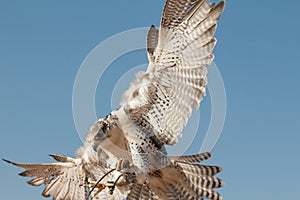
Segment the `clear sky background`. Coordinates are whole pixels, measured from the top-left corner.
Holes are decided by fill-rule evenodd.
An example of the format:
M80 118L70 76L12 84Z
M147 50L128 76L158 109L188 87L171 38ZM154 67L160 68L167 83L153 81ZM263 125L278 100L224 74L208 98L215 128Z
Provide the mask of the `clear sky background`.
M299 12L300 2L295 0L284 1L247 1L229 0L217 31L218 44L215 50L216 62L222 74L227 93L227 118L221 138L213 151L214 157L209 163L223 166L224 170L220 175L227 184L220 191L227 200L237 200L270 199L274 200L287 199L296 199L300 188L300 162L299 158L300 126L300 101L299 82L300 68L299 55L300 33ZM158 26L164 4L164 0L90 1L51 0L37 1L32 0L20 1L0 0L0 157L10 159L14 161L31 163L50 162L49 153L54 153L74 156L76 150L82 143L76 132L72 114L72 91L75 78L80 65L89 52L102 41L114 34L133 28L149 26L154 23ZM26 184L27 179L18 176L19 170L0 161L0 198L13 200L22 199L40 200L42 188L35 188ZM121 58L111 66L112 73L118 73L118 69L147 63L145 51L137 51ZM97 92L96 98L97 116L102 117L110 112L110 99L104 97L105 92L109 92L114 82L109 82L110 73L107 73L106 89L100 85L101 91ZM209 100L204 100L203 107L209 107ZM196 148L191 148L187 153L197 153ZM202 141L195 141L196 146ZM201 113L204 119L206 115Z

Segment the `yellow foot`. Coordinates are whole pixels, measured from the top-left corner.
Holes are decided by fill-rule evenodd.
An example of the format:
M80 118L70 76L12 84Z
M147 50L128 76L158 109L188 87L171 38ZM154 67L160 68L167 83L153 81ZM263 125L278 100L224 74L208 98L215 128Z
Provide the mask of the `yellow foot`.
M115 187L115 183L111 181L108 181L106 185L107 186L109 190L108 194L113 195L113 194Z

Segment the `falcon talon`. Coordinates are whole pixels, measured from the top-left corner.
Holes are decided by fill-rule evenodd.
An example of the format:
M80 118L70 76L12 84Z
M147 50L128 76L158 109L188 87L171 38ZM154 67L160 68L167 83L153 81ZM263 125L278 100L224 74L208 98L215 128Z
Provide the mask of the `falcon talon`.
M113 194L115 187L115 182L111 181L108 181L106 184L106 185L108 188L109 189L108 194L113 195Z

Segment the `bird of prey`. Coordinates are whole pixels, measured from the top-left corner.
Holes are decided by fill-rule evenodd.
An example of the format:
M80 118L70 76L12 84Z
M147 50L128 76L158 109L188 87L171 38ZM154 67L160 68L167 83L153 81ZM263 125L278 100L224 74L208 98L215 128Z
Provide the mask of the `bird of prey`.
M198 163L211 157L210 153L203 153L195 155L173 157L168 155L164 145L175 145L193 110L198 109L206 90L207 80L207 68L214 59L212 52L216 43L214 36L218 21L224 9L225 1L221 0L218 4L205 0L166 0L159 29L152 25L148 33L147 42L147 49L149 61L147 71L137 73L136 78L124 95L119 109L113 111L107 116L98 120L88 131L84 145L78 149L76 158L57 155L50 155L59 162L48 164L20 164L4 160L26 170L19 175L33 177L28 183L34 186L46 185L42 195L46 197L52 196L54 200L79 200L91 198L98 199L201 199L221 200L221 195L214 189L223 186L223 181L215 176L221 171L221 167L203 165Z

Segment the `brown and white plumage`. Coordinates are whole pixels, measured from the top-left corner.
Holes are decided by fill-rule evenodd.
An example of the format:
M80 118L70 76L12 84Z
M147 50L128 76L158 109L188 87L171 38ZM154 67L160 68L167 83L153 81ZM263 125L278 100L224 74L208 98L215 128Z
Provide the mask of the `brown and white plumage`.
M167 157L171 160L171 164L160 169L149 173L146 178L145 174L134 175L116 186L114 194L110 195L104 191L99 193L94 199L121 199L126 196L127 200L142 200L171 199L175 200L188 199L192 200L206 198L213 200L218 200L222 199L221 195L213 189L223 186L223 181L214 176L221 171L222 167L201 165L200 162L210 158L211 153L203 153L195 155L175 157L171 156ZM93 163L94 161L84 163L80 153L86 152L82 147L79 151L78 158L73 158L57 155L50 155L59 163L43 164L20 164L6 160L5 161L17 166L26 170L18 175L34 178L26 183L36 186L45 185L42 195L46 197L52 196L54 200L75 200L88 199L88 192L83 184L96 181L106 172L111 169L104 160ZM111 173L106 180L115 180L117 175Z
M171 156L171 164L160 169L149 173L146 179L138 176L136 181L131 190L127 198L128 199L191 199L195 200L196 199L207 198L213 200L218 200L222 199L221 195L214 190L224 185L223 181L215 176L217 173L221 172L222 167L201 165L199 162L207 159L212 155L208 153L199 154L190 156L176 157L176 160Z
M149 57L149 66L146 72L137 74L137 78L125 94L121 105L130 118L139 118L143 115L148 117L145 122L151 124L155 135L163 144L175 144L193 110L197 109L202 98L205 94L207 67L213 60L212 50L217 40L213 36L215 31L217 21L221 15L224 8L224 0L217 5L205 0L169 0L166 2L159 32L153 25L150 29L148 36L147 46Z
M82 166L79 159L64 157L66 160L60 163L44 164L20 164L8 161L10 163L17 166L25 169L26 170L18 175L32 177L34 178L26 183L35 186L39 186L45 183L45 188L42 194L45 197L49 197L51 193L54 199L85 199L85 188L79 185L85 182L85 178ZM57 156L52 156L55 158Z
M225 1L222 1L217 5L206 0L167 0L162 17L159 31L152 25L148 34L147 45L149 64L147 71L138 73L135 80L124 94L120 109L113 112L118 118L117 124L125 134L129 142L129 147L132 154L133 162L137 167L143 171L149 170L147 163L150 158L147 154L156 154L156 152L163 152L165 144L172 145L176 144L193 110L197 110L206 91L207 79L207 66L210 65L214 57L212 53L216 40L213 36L216 29L216 24L224 9Z
M209 158L210 153L187 156L172 157L167 155L165 145L175 145L193 110L197 110L206 91L207 79L207 67L214 59L212 52L216 42L214 35L217 23L224 9L225 1L222 0L217 4L204 0L167 0L164 9L159 29L152 25L149 31L147 39L147 49L149 61L147 72L139 72L129 89L125 92L119 109L111 112L111 114L99 120L92 126L87 134L85 144L79 150L76 158L55 155L51 155L59 163L31 165L8 162L26 170L19 175L34 177L28 183L35 186L44 184L45 188L42 194L46 197L52 195L54 200L66 199L77 200L87 198L87 189L82 186L99 180L104 174L113 169L118 161L123 159L127 160L132 164L129 169L117 171L108 174L103 181L116 181L116 188L114 194L109 196L107 192L101 192L94 198L103 199L121 199L125 196L128 200L135 199L202 199L221 200L221 196L215 189L223 186L223 181L214 176L221 171L220 167L202 165L198 163ZM120 175L124 175L121 179L117 179Z
M81 200L88 199L88 191L85 185L96 181L112 168L106 159L111 159L106 155L102 155L107 158L102 160L95 152L94 155L89 155L88 161L84 158L86 153L89 151L83 147L78 150L77 158L73 158L59 155L49 155L57 161L57 163L41 164L21 164L5 160L4 161L24 169L26 169L18 175L26 177L34 177L30 180L27 183L33 186L40 186L44 184L45 187L42 193L43 197L48 197L52 196L53 200ZM108 194L107 189L97 195L94 199L109 199L113 200L118 199L122 199L130 187L129 181L127 185L117 185L113 196ZM120 173L118 172L114 172L118 174L109 174L104 181L115 180Z

